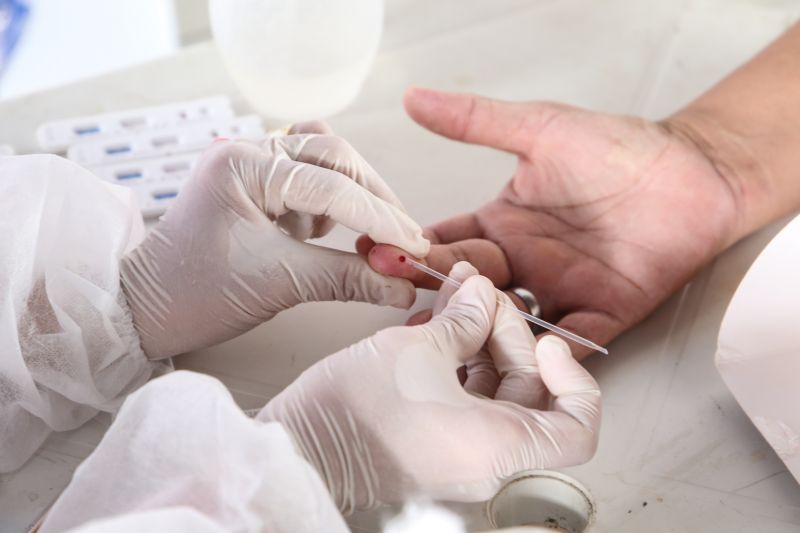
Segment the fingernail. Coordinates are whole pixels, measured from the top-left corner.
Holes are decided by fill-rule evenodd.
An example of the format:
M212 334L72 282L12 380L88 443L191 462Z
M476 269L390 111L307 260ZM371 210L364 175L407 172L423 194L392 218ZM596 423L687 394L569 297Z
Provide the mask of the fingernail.
M416 86L408 89L407 94L415 98L431 98L435 97L439 95L439 91L437 91L428 87L422 87Z

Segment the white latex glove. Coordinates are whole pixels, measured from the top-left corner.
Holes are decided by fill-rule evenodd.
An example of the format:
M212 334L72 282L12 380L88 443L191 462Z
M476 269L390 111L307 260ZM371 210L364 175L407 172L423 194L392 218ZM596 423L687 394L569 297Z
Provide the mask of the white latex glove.
M278 423L263 424L247 417L235 403L223 385L214 378L185 371L178 371L150 382L129 396L100 444L77 469L70 483L49 512L40 533L60 532L98 520L88 531L221 531L263 533L346 532L347 528L318 474L297 452L290 438ZM113 517L118 520L102 521Z
M408 216L392 191L348 143L332 135L290 132L289 136L272 138L261 144L243 141L221 141L209 148L175 202L142 244L122 261L121 280L146 355L154 360L228 340L273 317L276 313L305 301L354 300L407 308L414 302L415 292L411 282L376 274L360 256L302 242L326 234L337 222L368 235L377 242L391 243L419 256L427 255L429 244L418 225ZM311 130L320 131L320 124L311 124Z
M258 418L283 422L308 460L316 466L343 512L418 495L446 500L477 501L490 498L507 478L521 470L569 466L587 461L595 451L598 436L601 398L597 383L571 355L565 342L555 337L545 337L537 344L526 323L510 309L497 305L498 292L484 277L472 276L454 293L440 314L424 325L389 328L329 357L310 368L263 409ZM476 272L469 264L458 263L450 275L462 280ZM457 368L471 361L468 380L463 388L456 375ZM452 290L444 289L441 306Z

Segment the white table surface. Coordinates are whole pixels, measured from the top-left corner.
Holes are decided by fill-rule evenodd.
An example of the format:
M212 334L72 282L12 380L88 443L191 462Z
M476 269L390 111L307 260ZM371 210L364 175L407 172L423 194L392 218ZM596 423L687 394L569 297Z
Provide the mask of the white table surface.
M329 121L381 172L422 225L477 207L495 195L510 175L515 161L506 154L445 141L417 127L404 113L400 102L404 88L413 84L481 93L500 98L557 100L605 111L660 117L685 103L749 57L800 17L800 4L793 0L684 0L680 1L594 0L389 0L383 48L359 99L350 109ZM737 405L713 367L717 331L726 306L744 272L781 224L776 224L734 246L647 320L611 344L609 357L593 357L587 364L604 390L604 418L598 454L589 464L567 470L591 489L599 505L598 532L787 532L800 530L800 488ZM408 313L354 303L301 305L234 341L177 359L177 366L218 375L245 408L260 406L314 361L383 327L403 322ZM227 76L213 45L204 42L165 59L93 80L0 104L0 143L12 143L20 153L35 152L34 128L45 120L224 93L232 96L239 111L249 110ZM108 426L106 415L76 431L53 436L32 460L18 472L0 477L0 531L20 531L48 506ZM375 531L385 509L352 518L353 531ZM485 528L480 506L458 506L474 530ZM353 234L337 230L324 244L352 249ZM430 293L420 292L422 303L430 301Z

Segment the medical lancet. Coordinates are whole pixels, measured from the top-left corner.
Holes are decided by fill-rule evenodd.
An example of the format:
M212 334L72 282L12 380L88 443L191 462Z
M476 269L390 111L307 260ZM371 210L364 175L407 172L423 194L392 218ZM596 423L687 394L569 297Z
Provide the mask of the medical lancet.
M576 334L541 319L529 313L520 310L514 306L501 300L497 303L512 310L528 321L544 328L565 338L607 355L608 350L597 344ZM445 283L459 287L463 284L441 273L406 256L400 256L398 261L407 263L411 266Z

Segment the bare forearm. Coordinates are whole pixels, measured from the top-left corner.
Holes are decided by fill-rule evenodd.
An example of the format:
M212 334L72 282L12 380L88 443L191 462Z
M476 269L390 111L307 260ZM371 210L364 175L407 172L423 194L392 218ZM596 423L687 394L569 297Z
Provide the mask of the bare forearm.
M787 213L800 209L800 23L796 25L758 55L689 105L665 121L666 126L687 136L707 154L731 188L738 202L737 227L731 229L729 244Z

